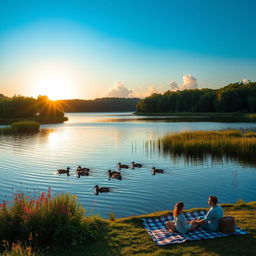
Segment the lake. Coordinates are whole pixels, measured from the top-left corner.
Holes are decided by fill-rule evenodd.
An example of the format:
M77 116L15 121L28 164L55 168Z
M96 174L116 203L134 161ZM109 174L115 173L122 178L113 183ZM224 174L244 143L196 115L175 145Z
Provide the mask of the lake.
M236 128L256 128L256 123L195 122L174 122L167 118L135 116L130 113L65 113L70 120L62 124L41 125L40 133L29 135L12 135L0 136L0 171L1 177L0 200L10 200L13 192L20 191L35 193L45 191L51 186L53 192L76 194L79 201L86 209L88 214L98 214L108 219L109 213L115 213L116 217L124 217L132 215L145 214L156 211L171 209L176 201L184 201L186 208L197 207L207 207L207 195L216 195L221 203L233 203L240 199L251 201L256 199L256 170L255 166L246 166L230 160L215 161L209 157L200 162L189 162L182 157L176 158L148 150L145 145L148 140L154 140L167 133L194 130L206 130ZM108 180L107 169L117 170L117 163L131 164L132 160L143 164L143 168L137 169L122 169L122 180ZM85 166L91 169L91 175L87 177L76 178L75 171L78 165ZM111 187L111 193L95 195L92 190L95 185ZM56 169L71 167L71 176L56 174ZM164 174L152 175L151 170L153 166L166 170Z

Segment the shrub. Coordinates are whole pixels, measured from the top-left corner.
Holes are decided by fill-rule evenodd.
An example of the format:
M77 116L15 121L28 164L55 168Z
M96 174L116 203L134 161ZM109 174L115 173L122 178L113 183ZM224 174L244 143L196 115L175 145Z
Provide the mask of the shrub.
M19 133L20 132L38 132L40 128L40 124L38 122L32 121L18 121L20 122L15 122L11 124L11 129L15 132Z
M18 240L23 242L32 241L34 246L40 247L44 245L54 244L54 245L66 243L74 245L83 243L89 240L93 240L98 238L103 225L103 222L98 217L88 217L84 215L85 211L83 207L76 201L76 196L72 196L69 194L51 195L51 189L49 188L47 195L43 192L34 198L29 195L31 194L15 193L12 201L9 204L5 201L0 206L0 240L5 240L11 242L17 241Z

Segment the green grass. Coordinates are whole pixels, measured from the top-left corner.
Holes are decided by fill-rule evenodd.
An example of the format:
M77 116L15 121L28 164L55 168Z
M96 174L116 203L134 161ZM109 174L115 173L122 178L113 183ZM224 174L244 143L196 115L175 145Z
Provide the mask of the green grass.
M75 248L73 247L69 247L62 249L53 249L49 251L49 256L99 256L130 256L134 255L139 256L160 256L185 255L190 256L194 255L211 256L232 256L236 255L251 256L256 255L256 202L249 202L251 203L233 204L227 204L223 205L224 211L226 216L231 215L235 217L237 225L244 229L249 233L248 235L232 236L210 240L206 240L189 242L178 245L170 245L162 247L156 245L143 228L141 218L159 216L168 214L168 211L159 212L146 215L119 219L115 221L110 221L103 238L95 242L84 244L86 245Z
M5 128L1 128L0 131L0 135L3 134L10 134L25 133L38 132L40 128L40 124L38 122L32 121L20 121L12 123L10 127Z
M201 131L183 132L172 134L167 135L159 139L155 142L151 142L147 143L147 146L155 149L156 148L166 154L172 154L175 156L179 156L183 155L189 158L197 158L199 159L205 156L210 155L216 158L231 158L240 161L244 163L255 163L256 141L256 132L244 132L237 130L224 130L222 131Z

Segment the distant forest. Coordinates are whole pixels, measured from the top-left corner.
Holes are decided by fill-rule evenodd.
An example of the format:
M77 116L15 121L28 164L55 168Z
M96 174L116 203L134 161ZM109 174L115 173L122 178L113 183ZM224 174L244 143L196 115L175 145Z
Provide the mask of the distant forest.
M167 91L162 94L152 94L151 96L141 100L137 105L137 113L160 113L183 112L256 112L256 82L250 82L246 84L239 82L237 83L230 84L222 88L214 90L215 89L198 89L178 91Z
M0 93L0 119L25 118L30 118L32 117L37 119L40 117L41 119L45 117L56 117L61 118L60 119L64 117L64 112L111 112L136 111L136 105L140 99L136 98L100 98L93 100L82 100L78 99L68 100L63 100L53 101L49 100L47 96L40 96L36 99L31 97L19 96L7 97Z
M117 112L132 111L136 111L136 106L138 103L140 99L138 98L96 98L98 99L90 100L83 100L77 99L67 100L63 100L57 101L62 107L65 113L66 112Z
M63 118L64 114L63 109L59 105L54 103L54 102L49 100L47 96L38 96L37 100L36 98L21 96L7 97L0 93L0 118L4 118L8 119L13 118L20 118L43 117L54 117Z

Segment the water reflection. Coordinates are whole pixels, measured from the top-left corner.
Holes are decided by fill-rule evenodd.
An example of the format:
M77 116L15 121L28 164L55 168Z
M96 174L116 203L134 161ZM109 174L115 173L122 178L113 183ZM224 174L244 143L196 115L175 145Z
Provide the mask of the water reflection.
M193 152L188 153L186 152L184 153L180 151L181 152L172 152L172 150L167 147L163 147L162 142L159 140L149 140L144 143L145 150L149 156L155 155L156 154L170 157L170 159L184 159L185 164L195 164L200 165L206 162L206 161L210 161L214 164L215 163L229 163L229 162L237 165L238 164L244 167L246 166L255 167L256 167L256 165L255 156L242 156L240 155L234 156L231 154L223 154L219 152L210 152L212 153L207 152L205 153L201 152L197 152L193 153Z
M54 193L66 192L77 195L78 199L87 210L88 214L97 213L107 218L110 212L115 213L117 217L124 217L129 215L142 214L171 208L174 203L179 200L185 201L188 208L206 206L205 194L213 194L218 196L221 202L235 202L241 198L247 201L255 199L256 193L254 189L256 181L256 174L255 169L231 159L206 156L198 158L165 154L157 148L145 147L146 141L151 140L151 144L160 136L170 132L176 132L186 130L210 130L245 127L244 128L254 127L252 123L186 122L167 122L159 120L138 121L138 117L128 114L107 114L103 113L93 114L77 113L68 115L69 121L63 124L42 125L39 133L31 135L16 135L0 136L0 171L1 179L0 196L10 198L12 186L16 190L22 187L32 191L46 191L50 186ZM132 161L142 163L144 167L137 169L128 169L122 170L122 181L108 179L107 170L118 170L116 166L118 162L130 165ZM75 171L78 165L90 168L90 175L79 179L75 176ZM111 193L103 193L96 197L92 190L95 185L111 188ZM64 169L71 166L71 176L55 174L57 169ZM164 174L153 176L151 170L153 166L165 170ZM102 122L102 119L113 120L110 122ZM112 121L115 120L126 119L126 121ZM188 195L194 196L188 199Z

